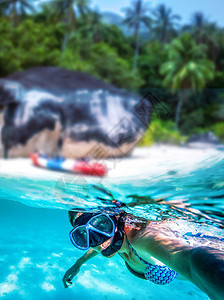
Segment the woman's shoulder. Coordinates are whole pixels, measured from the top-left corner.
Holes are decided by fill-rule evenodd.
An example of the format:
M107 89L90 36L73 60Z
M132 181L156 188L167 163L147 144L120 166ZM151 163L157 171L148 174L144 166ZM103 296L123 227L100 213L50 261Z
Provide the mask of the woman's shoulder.
M139 238L145 231L147 226L147 225L146 221L145 223L128 222L125 222L124 230L126 235L128 239L131 243L135 243Z

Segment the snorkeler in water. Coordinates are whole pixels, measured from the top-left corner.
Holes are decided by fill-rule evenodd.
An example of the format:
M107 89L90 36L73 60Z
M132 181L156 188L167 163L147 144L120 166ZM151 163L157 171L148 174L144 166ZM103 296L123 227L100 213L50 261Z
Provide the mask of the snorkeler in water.
M117 253L123 258L128 269L134 275L160 285L168 284L180 275L189 280L196 285L212 299L219 300L224 300L224 252L210 247L193 247L184 243L176 237L170 236L167 232L163 230L162 222L154 222L142 219L137 219L133 216L122 211L118 213L111 212L85 213L69 211L69 219L73 227L70 233L70 238L73 245L79 249L86 251L65 274L63 278L63 283L66 288L72 283L72 279L78 274L82 265L87 261L100 253L106 257L112 257Z

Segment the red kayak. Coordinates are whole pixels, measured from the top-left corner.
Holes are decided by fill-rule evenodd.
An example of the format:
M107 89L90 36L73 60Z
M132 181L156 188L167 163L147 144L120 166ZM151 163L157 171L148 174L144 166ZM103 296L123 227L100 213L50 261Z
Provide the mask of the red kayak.
M34 166L42 167L48 169L68 172L72 172L82 174L84 175L99 176L101 177L106 175L107 173L107 168L104 164L92 161L88 159L78 159L80 160L67 159L63 157L56 157L50 158L46 155L38 154L33 152L30 156Z

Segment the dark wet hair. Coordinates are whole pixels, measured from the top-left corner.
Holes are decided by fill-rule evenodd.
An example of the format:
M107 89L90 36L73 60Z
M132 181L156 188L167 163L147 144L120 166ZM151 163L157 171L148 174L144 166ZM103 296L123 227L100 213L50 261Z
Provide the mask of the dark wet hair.
M68 217L70 222L73 227L74 227L74 223L76 218L77 218L78 212L74 211L68 211Z
M86 224L89 220L89 219L95 215L97 214L95 213L84 212L74 211L69 211L68 214L69 220L71 224L73 227L78 225L82 225ZM78 216L79 213L82 213L82 215Z

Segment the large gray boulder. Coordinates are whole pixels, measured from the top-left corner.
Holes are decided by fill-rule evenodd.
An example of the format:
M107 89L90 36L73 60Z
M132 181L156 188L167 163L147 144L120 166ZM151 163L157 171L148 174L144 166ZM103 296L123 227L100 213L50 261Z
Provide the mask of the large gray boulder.
M210 132L207 132L196 134L192 136L187 140L187 144L189 147L202 148L211 147L213 148L222 147L223 145L221 141L213 132L209 131Z
M0 125L1 135L0 154L11 157L28 156L31 151L40 150L52 155L59 154L72 158L77 158L85 156L102 157L128 155L147 129L150 121L152 110L152 105L149 99L142 99L137 95L124 91L87 74L53 67L39 67L13 74L7 78L0 79Z

